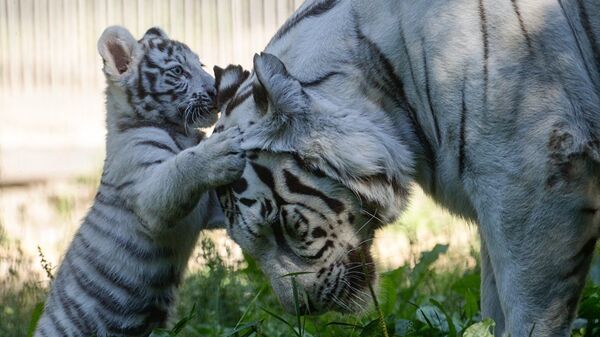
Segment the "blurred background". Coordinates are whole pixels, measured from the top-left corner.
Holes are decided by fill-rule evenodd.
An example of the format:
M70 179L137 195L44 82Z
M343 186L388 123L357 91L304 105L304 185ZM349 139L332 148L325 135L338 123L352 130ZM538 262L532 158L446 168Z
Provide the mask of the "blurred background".
M213 65L241 64L249 69L254 52L260 51L283 22L303 2L299 0L0 0L0 336L26 336L30 323L39 311L48 286L65 250L95 194L104 155L104 80L96 47L97 38L108 25L124 25L138 38L151 26L160 26L173 38L184 42L197 52L210 70ZM456 310L463 310L464 325L476 321L479 279L477 270L478 240L475 227L451 216L436 206L416 187L409 209L402 219L378 232L373 248L380 271L400 270L412 292L402 295L419 309L425 295L456 302ZM236 245L227 239L224 232L204 233L196 253L190 264L190 273L182 291L185 295L178 309L180 317L198 302L206 304L202 319L210 319L214 323L200 334L218 336L247 320L265 321L264 312L248 309L256 300L263 305L276 305L273 296L251 261L245 260ZM440 293L453 288L456 282L462 282L459 299ZM405 315L394 303L392 294L386 297L395 318ZM428 292L417 287L427 276L431 283ZM269 336L280 335L276 324L262 327L276 332ZM218 289L213 298L207 298L204 289ZM425 321L412 306L408 306L417 321ZM431 264L440 277L427 274ZM206 323L198 323L192 327L197 333Z
M254 52L261 50L275 30L302 1L296 0L101 0L0 0L0 187L0 222L9 237L21 239L25 253L36 253L38 244L52 262L56 262L89 203L104 156L104 77L101 70L102 63L96 49L96 41L108 25L124 25L135 36L140 38L149 27L161 26L172 38L183 41L198 53L210 72L214 64L238 63L248 66Z
M104 108L102 103L104 80L101 70L101 60L96 50L97 39L108 25L123 25L139 38L151 26L159 26L166 30L172 38L183 41L198 53L211 70L214 64L238 63L248 66L254 52L261 50L275 30L302 1L295 0L63 0L0 0L0 91L2 95L0 127L0 181L5 185L77 175L96 170L102 157Z

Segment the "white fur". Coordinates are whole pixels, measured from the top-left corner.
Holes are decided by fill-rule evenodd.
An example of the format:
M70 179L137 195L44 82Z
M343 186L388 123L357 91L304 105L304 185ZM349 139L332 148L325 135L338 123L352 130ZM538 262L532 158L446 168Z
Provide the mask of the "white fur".
M458 215L479 223L482 239L482 314L497 321L497 336L505 333L514 336L567 336L589 265L590 250L599 234L600 184L600 70L593 46L600 44L600 6L596 1L534 0L500 1L482 0L370 1L342 0L320 15L307 17L281 38L271 42L265 51L276 58L260 56L255 63L255 71L269 79L270 106L267 114L259 112L250 98L219 123L227 128L236 125L247 131L243 148L274 152L293 152L351 190L361 199L375 204L387 222L396 218L406 200L405 189L370 181L361 184L361 178L379 174L403 187L414 180L437 201ZM282 92L299 92L293 81L308 82L332 71L340 72L314 87L304 87L294 104ZM396 91L383 74L374 49L380 50L403 87ZM409 119L407 106L411 106L433 153L429 158ZM284 63L288 77L265 76L278 68L277 61ZM464 115L464 172L460 170L462 120ZM585 30L580 3L585 7L591 32ZM307 1L299 12L328 1ZM285 127L280 124L282 112L290 114ZM266 274L284 273L264 265ZM398 103L402 95L406 96L405 106ZM278 292L289 293L291 288L279 288ZM374 81L384 82L378 87L370 83Z
M163 32L156 28L138 42L123 27L109 27L99 40L98 49L104 60L104 70L107 80L107 153L99 190L93 205L72 242L55 279L35 336L124 336L148 334L152 328L165 324L174 299L176 287L180 281L201 229L222 227L224 219L213 189L237 179L243 170L244 160L240 149L241 135L239 129L233 128L200 142L198 131L186 129L188 109L178 115L177 103L186 103L214 91L212 78L202 70L197 56L180 44L173 54L185 63L163 64L162 57L153 59L165 74L179 64L190 76L169 77L178 84L173 88L187 88L177 94L176 100L169 103L170 95L151 97L154 93L171 89L154 68L142 63L142 71L157 73L146 97L139 97L138 83L149 84L139 79L138 68L142 58L158 52L154 45L171 43ZM192 127L209 125L216 117L216 111L194 104L190 105L209 113L193 119ZM115 60L125 54L127 69L118 66ZM122 50L115 52L114 45Z

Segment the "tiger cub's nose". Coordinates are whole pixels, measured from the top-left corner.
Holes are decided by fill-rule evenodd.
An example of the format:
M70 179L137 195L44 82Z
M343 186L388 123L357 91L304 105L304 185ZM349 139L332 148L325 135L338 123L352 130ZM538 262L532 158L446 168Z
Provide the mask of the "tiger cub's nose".
M216 101L217 93L215 88L213 87L209 87L211 88L206 88L206 92L207 94L213 102Z
M192 94L192 99L196 100L200 99L204 97L204 99L208 98L211 102L215 102L217 96L216 89L212 88L213 87L209 87L207 88L203 88L205 92L197 92Z

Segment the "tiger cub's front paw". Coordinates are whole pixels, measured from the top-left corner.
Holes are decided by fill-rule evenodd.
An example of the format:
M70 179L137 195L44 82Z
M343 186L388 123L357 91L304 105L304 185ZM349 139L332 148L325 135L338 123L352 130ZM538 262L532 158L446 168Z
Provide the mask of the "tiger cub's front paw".
M208 174L209 184L215 187L229 184L240 178L243 172L246 162L245 156L243 150L241 149L242 133L240 129L236 127L227 129L220 133L214 134L207 140L206 146L211 148L212 157Z

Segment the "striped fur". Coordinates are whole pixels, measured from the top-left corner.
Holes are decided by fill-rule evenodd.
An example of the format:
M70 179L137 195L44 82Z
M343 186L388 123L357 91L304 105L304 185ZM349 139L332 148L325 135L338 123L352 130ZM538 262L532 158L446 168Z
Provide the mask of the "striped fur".
M368 249L374 228L397 218L406 202L410 183L417 182L429 195L454 213L478 223L482 239L482 316L496 319L498 336L567 336L600 230L600 4L597 0L441 0L411 1L307 0L283 26L261 55L255 57L253 74L239 82L222 107L227 113L216 125L221 131L236 126L244 130L243 148L252 152L262 168L250 164L243 173L244 188L220 190L232 236L249 253L257 257L285 306L292 310L293 288L279 277L292 272L310 272L297 277L301 286L306 290L314 313L327 310L355 311L365 288L354 283L349 297L322 296L317 290L324 286L339 290L349 279L318 274L332 266L332 261L344 261L358 245ZM322 256L308 244L317 238L293 223L298 220L317 230ZM290 217L286 207L299 208L308 203L316 217ZM324 195L344 205L342 214L333 211ZM349 222L347 214L368 216ZM261 179L259 171L268 172L271 178ZM362 281L374 279L356 271ZM298 183L311 187L291 188L289 184ZM303 257L317 254L320 258L307 260ZM332 186L344 186L346 192Z
M238 179L244 164L239 145L239 131L234 129L204 140L195 128L210 126L216 120L214 80L204 71L197 56L183 44L170 39L158 28L151 28L140 41L135 41L128 31L120 27L109 27L98 42L107 80L107 154L99 188L93 204L70 245L54 281L35 335L39 337L148 336L152 329L166 324L173 304L176 290L200 230L223 225L224 218L212 189Z
M219 191L225 215L228 219L230 236L246 251L255 255L263 266L268 266L268 276L281 301L288 309L295 308L293 293L285 292L291 285L291 277L280 277L285 274L300 273L296 278L308 295L306 302L301 303L300 309L302 314L314 314L329 310L335 310L350 313L367 306L369 302L367 285L375 280L372 259L368 249L376 220L366 210L353 213L361 208L353 194L337 182L324 176L304 174L306 168L302 161L292 155L260 152L250 152L242 179L234 183L230 188ZM363 273L361 252L364 256L370 273ZM364 225L364 230L358 230L359 236L354 232Z

